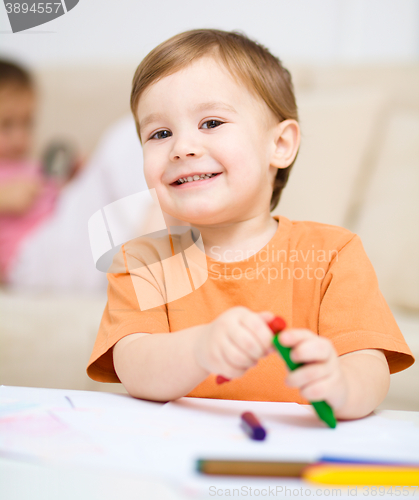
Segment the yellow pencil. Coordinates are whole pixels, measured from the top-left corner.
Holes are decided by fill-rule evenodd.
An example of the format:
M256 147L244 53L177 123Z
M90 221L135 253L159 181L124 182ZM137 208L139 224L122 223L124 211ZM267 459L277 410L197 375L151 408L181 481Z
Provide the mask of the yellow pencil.
M309 466L304 470L302 475L303 479L311 482L324 484L343 485L407 486L419 486L419 467L409 466L390 466L367 465L320 464Z

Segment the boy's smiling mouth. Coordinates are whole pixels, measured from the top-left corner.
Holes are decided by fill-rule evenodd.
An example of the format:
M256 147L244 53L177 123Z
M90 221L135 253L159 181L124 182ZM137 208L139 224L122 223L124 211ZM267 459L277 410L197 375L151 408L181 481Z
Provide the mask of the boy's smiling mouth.
M221 172L215 172L217 173L197 174L191 174L185 177L181 177L169 185L176 187L185 187L193 185L202 184L206 184L210 182L214 177L221 175Z

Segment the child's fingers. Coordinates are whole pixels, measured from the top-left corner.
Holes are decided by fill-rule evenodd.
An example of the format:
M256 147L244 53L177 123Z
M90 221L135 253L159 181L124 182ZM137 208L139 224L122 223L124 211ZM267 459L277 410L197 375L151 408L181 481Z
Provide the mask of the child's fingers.
M275 314L274 314L269 311L263 311L258 313L258 315L267 323L271 321L275 318Z
M311 402L320 401L326 401L330 403L329 397L332 393L332 388L333 382L329 377L325 377L327 378L319 379L312 383L307 385L300 390L301 396Z
M313 363L297 369L289 374L286 380L287 385L298 388L302 396L309 401L326 401L336 409L347 398L347 390L344 379L335 363L331 362L329 363Z
M241 377L247 370L252 364L249 366L242 366L234 365L231 356L230 358L231 353L227 353L221 350L219 354L219 360L218 360L216 373L226 378L227 379L231 379ZM236 357L233 361L237 361Z
M307 329L290 328L285 330L279 334L279 340L282 345L289 347L294 347L299 343L303 341L317 336L315 333Z
M225 336L222 341L220 352L224 361L228 364L231 368L241 370L245 370L252 366L257 362L257 358L255 359L242 349L240 346L233 342L230 336Z
M250 331L246 328L241 326L234 331L228 332L228 339L230 340L231 344L235 346L246 358L251 360L254 364L264 353L263 349L259 342L255 339Z
M239 378L243 376L247 370L233 368L227 364L226 363L225 367L220 370L217 371L217 377L222 377L222 383L225 382L229 381L232 379Z
M303 363L327 361L329 359L335 354L334 349L330 341L324 337L313 336L302 341L292 348L290 355L291 359L297 363Z
M286 379L286 384L291 387L295 387L301 389L305 386L323 378L330 376L332 370L328 363L312 363L299 368L289 373Z
M245 310L243 314L240 315L239 322L245 329L249 331L252 337L259 347L259 352L253 351L253 352L257 359L266 354L271 344L272 338L272 332L264 318L260 314L256 314L249 310ZM251 349L251 341L247 338L248 346ZM267 317L271 313L262 313Z
M272 333L266 322L275 316L267 311L256 313L244 307L236 307L227 311L217 319L209 337L209 349L203 349L203 362L206 368L213 372L228 378L241 377L247 369L255 365L259 358L271 352L272 340Z

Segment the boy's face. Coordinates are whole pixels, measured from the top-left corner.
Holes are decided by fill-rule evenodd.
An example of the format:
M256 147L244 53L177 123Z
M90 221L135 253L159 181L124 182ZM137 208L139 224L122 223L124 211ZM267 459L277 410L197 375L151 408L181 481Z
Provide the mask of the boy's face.
M212 58L206 57L196 61L187 67L156 82L147 89L139 100L138 113L144 157L144 171L148 186L155 189L163 210L177 218L197 226L220 224L246 220L266 210L269 215L269 206L272 193L272 183L278 169L270 165L270 157L275 147L273 130L278 121L263 101L256 98L242 85L238 84L223 66ZM215 173L219 175L207 180L198 180L178 185L176 181L181 177Z
M28 155L32 144L33 120L35 105L35 96L33 91L12 85L6 85L0 88L0 161L17 161L25 159Z

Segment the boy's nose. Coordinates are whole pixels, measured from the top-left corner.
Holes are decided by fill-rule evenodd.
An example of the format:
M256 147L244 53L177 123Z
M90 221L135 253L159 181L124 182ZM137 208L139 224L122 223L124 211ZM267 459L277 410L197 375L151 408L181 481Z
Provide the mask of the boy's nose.
M195 153L191 152L192 153L188 153L185 155L183 156L195 156ZM175 155L174 158L175 159L180 159L180 156L179 155Z
M173 144L173 148L171 152L171 157L172 161L176 161L187 158L198 157L202 155L202 149L200 145L189 137L178 137L177 141Z

